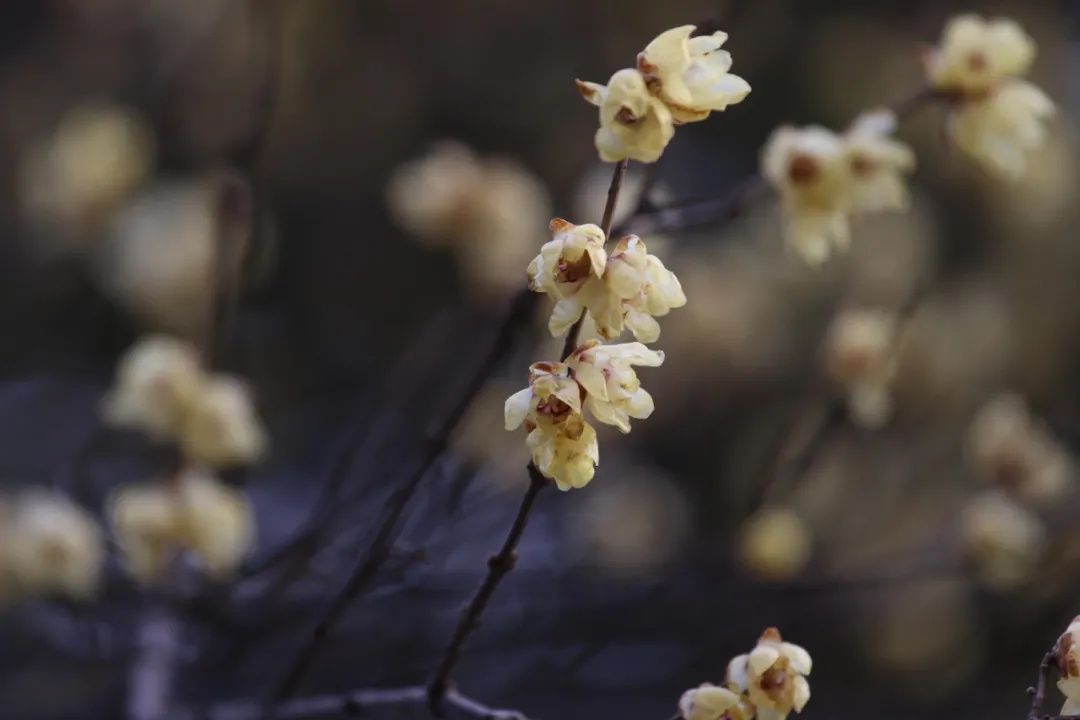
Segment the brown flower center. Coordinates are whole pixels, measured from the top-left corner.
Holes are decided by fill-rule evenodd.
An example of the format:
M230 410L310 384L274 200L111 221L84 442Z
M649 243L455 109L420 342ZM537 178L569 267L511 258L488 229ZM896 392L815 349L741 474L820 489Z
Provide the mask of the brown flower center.
M820 176L820 166L816 159L808 155L800 154L793 157L790 162L788 170L790 181L794 184L808 184L817 180Z

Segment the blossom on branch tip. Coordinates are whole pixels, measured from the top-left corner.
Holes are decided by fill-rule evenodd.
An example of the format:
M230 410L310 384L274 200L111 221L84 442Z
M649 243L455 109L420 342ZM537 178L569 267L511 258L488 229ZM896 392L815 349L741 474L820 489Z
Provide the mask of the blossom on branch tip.
M729 689L706 683L699 687L688 690L681 697L679 703L680 716L684 720L750 720L754 714L754 708L745 698Z
M638 342L603 346L598 340L590 340L578 347L566 360L566 364L572 371L575 379L586 392L585 406L598 421L615 426L624 433L630 432L630 418L644 419L650 416L654 409L654 402L648 392L642 388L633 366L657 367L663 363L664 353L650 349Z
M1044 122L1055 113L1055 105L1042 90L1021 78L1028 72L1035 57L1035 43L1014 20L1000 18L988 21L976 15L961 15L951 20L946 27L941 45L927 54L926 69L929 83L953 103L948 126L950 138L959 148L990 172L1007 179L1018 180L1026 173L1028 153L1043 144L1046 133Z
M202 378L198 356L194 348L183 342L164 336L152 336L141 340L126 353L119 366L115 388L106 399L104 405L105 420L114 426L140 429L156 439L166 439L178 433L188 406L199 388Z
M181 448L188 459L211 466L228 466L251 463L260 459L266 451L265 433L259 420L246 385L238 380L220 375L206 378L193 398L184 421L180 437Z
M729 52L720 49L728 37L726 33L718 31L710 35L691 37L696 26L684 25L664 32L648 44L643 52L638 55L637 68L643 75L649 88L667 105L676 124L704 120L713 111L722 111L730 105L741 102L752 90L744 78L728 73L733 63Z
M663 102L650 93L644 76L636 69L623 69L612 75L607 85L576 80L578 90L587 101L599 107L600 126L595 136L595 143L601 159L606 162L633 160L645 163L653 163L659 159L674 133L674 125L671 111Z
M908 192L902 173L910 173L915 168L915 155L907 145L889 137L896 130L896 115L890 110L879 110L860 115L844 135L847 148L849 169L852 177L851 190L851 208L853 213L871 213L892 210L902 210L908 207Z
M745 693L756 709L756 715L759 720L783 720L791 711L800 712L810 698L810 688L806 678L811 672L812 662L809 653L800 646L783 641L777 628L768 628L762 635L756 646L750 653L738 656L729 663L727 674L727 684L729 688Z

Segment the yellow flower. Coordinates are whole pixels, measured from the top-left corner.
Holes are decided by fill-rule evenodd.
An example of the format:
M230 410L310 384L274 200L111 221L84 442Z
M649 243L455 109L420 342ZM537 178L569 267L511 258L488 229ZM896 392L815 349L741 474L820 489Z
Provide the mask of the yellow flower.
M530 263L527 270L530 289L550 295L557 302L549 320L549 329L554 337L562 335L578 320L590 299L594 304L601 287L589 280L599 280L603 275L608 257L604 249L605 235L599 227L593 224L575 225L557 217L548 225L554 239L543 245L540 252Z
M682 720L749 720L753 717L754 709L745 698L726 688L706 683L684 692L679 702L679 710Z
M615 426L624 433L630 432L630 418L644 419L650 416L654 409L653 399L641 386L633 365L656 367L663 363L664 353L650 349L639 342L604 346L597 340L590 340L578 347L565 362L572 371L575 379L587 393L585 406L598 421Z
M760 510L746 520L740 531L738 551L742 564L756 576L769 581L780 581L789 579L799 573L810 559L812 538L810 530L799 515L787 508L775 507Z
M896 116L890 111L884 110L862 114L853 124L844 137L847 147L849 169L852 177L851 188L851 210L855 213L870 213L888 210L902 210L908 206L908 193L902 174L911 172L915 165L915 155L907 145L889 137L896 129Z
M182 531L188 547L197 555L208 575L215 577L225 577L234 573L255 543L255 527L253 514L246 496L210 475L197 471L188 471L179 479L177 499L182 510Z
M509 397L504 406L505 424L506 430L515 430L524 423L528 431L527 442L534 463L545 476L553 479L560 490L583 487L592 479L599 456L596 431L581 415L582 402L580 385L570 376L570 368L562 363L539 362L530 366L530 386Z
M111 494L107 507L109 522L123 556L126 571L140 584L149 585L160 579L177 552L183 548L182 515L176 499L175 488L157 482L121 487Z
M599 333L606 339L615 339L628 327L638 341L647 343L656 341L660 334L659 323L654 319L668 314L672 309L684 306L687 300L677 277L655 256L648 253L645 243L638 236L630 235L620 239L610 255L603 280L607 291L590 309Z
M227 466L254 462L262 457L266 449L266 438L246 387L242 382L226 376L213 376L204 381L194 396L184 422L180 439L182 450L188 459L211 466Z
M170 439L176 436L184 419L189 403L198 390L202 379L197 352L188 344L163 336L151 336L136 343L125 355L120 364L115 387L105 400L104 413L106 421L113 425L140 429L157 439Z
M738 656L729 663L727 674L727 684L732 689L747 693L750 701L755 707L758 720L783 720L792 710L800 712L810 698L810 689L806 676L810 674L812 663L809 653L800 646L783 641L777 628L768 628L750 653Z
M1080 714L1080 616L1076 616L1058 640L1056 649L1058 668L1061 676L1057 682L1057 686L1062 694L1067 698L1061 711L1061 715L1073 715Z
M951 114L948 127L950 136L957 146L987 170L1005 179L1015 181L1021 179L1026 172L1028 154L1043 144L1046 134L1045 121L1055 114L1055 106L1048 96L1036 86L1023 80L1011 80L983 98L961 102Z
M826 338L826 365L830 377L847 392L849 412L854 420L865 427L880 427L890 418L892 407L891 384L896 372L895 351L897 324L895 316L890 312L874 309L849 309L837 315L831 325Z
M13 526L5 538L10 544L7 551L16 582L24 591L34 594L57 594L79 600L90 599L97 591L105 554L101 531L91 515L65 497L42 491L30 491L19 498L14 509Z
M962 536L967 550L983 580L991 587L1005 589L1014 587L1030 578L1035 570L1047 540L1046 533L1037 515L1020 505L998 490L991 490L978 495L969 501L962 514L961 521Z
M606 86L591 82L577 81L578 90L587 101L599 107L600 126L595 137L595 143L601 159L606 162L616 162L629 159L647 163L657 162L675 132L671 112L665 104L650 93L643 75L635 69L624 69L613 74Z
M817 265L823 262L833 249L845 250L851 241L848 221L850 176L845 144L842 137L822 127L812 126L804 128L782 127L775 131L763 150L762 159L763 174L780 195L785 224L785 235L788 245L809 263Z
M729 73L732 63L731 53L720 49L729 36L725 33L717 31L711 35L690 37L696 26L686 25L666 31L653 40L638 57L637 68L644 76L648 86L668 107L676 124L704 120L713 111L722 111L729 105L741 102L752 89L743 78Z
M988 21L976 15L966 14L955 17L948 22L940 45L927 55L927 73L930 83L936 88L970 95L992 91L1002 80L1027 74L1035 55L1035 46L1032 40L1015 21L1003 17Z

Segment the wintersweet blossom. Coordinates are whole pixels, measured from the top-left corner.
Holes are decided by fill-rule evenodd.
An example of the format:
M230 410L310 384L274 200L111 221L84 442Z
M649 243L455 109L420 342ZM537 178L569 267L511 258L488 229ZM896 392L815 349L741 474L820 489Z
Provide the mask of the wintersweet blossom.
M800 646L783 641L777 628L768 628L762 635L756 646L750 653L738 656L730 662L727 672L727 684L731 689L745 692L756 709L756 715L759 720L783 720L791 711L800 712L810 698L810 689L806 676L810 675L812 663L809 653Z
M93 596L98 588L105 552L101 530L91 515L65 497L43 491L31 491L18 498L11 519L12 526L4 538L10 545L5 549L17 584L25 593L49 595L55 594L78 600L85 600Z
M753 717L754 709L744 697L727 688L716 686L705 682L700 687L687 690L681 697L678 705L680 715L683 720L749 720Z
M603 276L607 260L604 244L606 239L603 230L594 224L575 225L560 218L555 218L548 224L553 239L543 245L540 252L530 263L527 270L529 287L534 291L548 294L557 301L548 324L553 336L562 335L579 319L590 301L594 306L602 296L602 286L589 280L599 281Z
M740 562L748 571L767 581L783 581L791 578L803 570L811 556L812 544L812 534L806 523L794 510L783 507L766 507L755 513L746 520L740 530L738 548Z
M720 49L729 36L720 30L710 35L691 37L696 26L684 25L664 32L648 44L643 52L638 55L637 68L643 75L650 90L667 105L676 124L704 120L713 111L724 111L729 105L741 102L750 93L751 87L744 79L729 72L732 65L732 58L729 52Z
M896 371L896 352L897 320L893 313L878 309L850 309L840 313L833 321L827 334L825 346L826 364L829 375L846 392L849 411L855 421L866 427L879 427L887 421L892 411L891 385Z
M624 433L630 432L630 418L645 419L654 411L654 400L642 386L632 366L657 367L663 363L664 356L663 352L651 350L639 342L603 346L598 340L590 340L576 348L566 361L575 379L587 393L584 407L600 422L615 426Z
M1076 616L1056 643L1057 662L1060 675L1057 686L1066 699L1061 711L1061 715L1073 715L1080 714L1080 616Z
M904 210L908 205L908 193L903 174L911 172L915 166L915 155L907 145L890 137L895 131L897 123L895 114L889 110L878 110L860 115L844 135L847 150L849 171L852 177L851 188L851 209L853 213L872 213L891 210Z
M1054 104L1042 90L1022 78L1029 70L1035 56L1035 43L1014 20L1001 18L988 21L976 15L962 15L952 19L947 25L940 45L928 54L926 64L928 79L933 87L946 94L954 104L949 123L949 134L958 147L990 171L1005 178L1015 180L1023 176L1026 170L1028 153L1041 145L1045 137L1044 123L1055 111Z
M540 362L530 366L530 387L509 396L504 407L506 430L515 430L524 423L528 431L527 442L533 461L542 474L554 480L560 490L584 487L592 478L600 456L595 429L582 417L582 389L571 376L569 367L562 363Z
M125 486L112 493L107 504L109 523L123 557L126 571L138 582L145 585L153 584L163 575L172 559L182 547L182 518L176 498L175 488L159 482Z
M126 353L119 366L115 388L104 401L104 414L106 421L113 425L139 429L158 439L174 437L178 432L189 405L200 386L202 379L198 356L193 347L183 342L164 336L150 336L139 341Z
M965 547L981 578L991 587L1005 589L1014 587L1031 577L1047 541L1046 531L1037 515L1017 503L999 490L991 490L978 495L968 502L961 515L961 529Z
M204 472L189 470L181 478L177 485L179 490L177 499L182 509L183 533L189 548L198 557L207 573L213 577L227 577L236 570L254 545L255 527L253 512L245 495Z
M226 466L255 462L266 452L266 437L245 384L230 377L218 375L205 379L192 399L181 430L180 443L185 456L190 460L212 466Z
M976 473L983 479L1028 502L1044 502L1061 496L1070 487L1072 472L1072 462L1066 451L1039 420L1032 416L1024 400L1018 395L1007 393L991 399L978 411L970 426L967 447L969 458Z
M622 69L613 74L607 85L577 80L578 90L587 101L599 107L600 126L595 136L595 143L601 159L606 162L616 162L629 159L645 163L657 162L675 132L672 114L667 105L650 92L644 76L636 69Z
M637 341L648 343L656 341L660 334L660 327L655 318L665 316L673 309L685 306L687 299L677 278L655 255L648 253L645 243L637 235L629 235L620 239L610 254L603 280L607 291L603 296L603 300L590 309L600 335L606 339L615 339L626 328L630 329Z

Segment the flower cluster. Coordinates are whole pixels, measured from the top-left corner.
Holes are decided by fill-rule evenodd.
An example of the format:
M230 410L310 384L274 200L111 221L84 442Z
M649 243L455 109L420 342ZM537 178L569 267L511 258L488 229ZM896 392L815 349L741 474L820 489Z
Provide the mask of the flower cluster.
M895 114L883 110L863 115L842 135L819 126L799 128L784 126L775 131L762 151L762 173L781 197L785 221L785 236L790 247L811 264L821 264L832 251L846 249L850 241L850 220L851 216L905 208L909 200L902 175L914 169L914 154L906 145L890 137L896 126Z
M462 274L470 281L468 286L486 292L505 290L542 236L542 223L550 214L548 194L538 178L514 161L504 158L480 158L468 147L451 140L438 143L425 157L407 163L396 170L387 186L387 203L396 222L418 240L432 247L450 246L456 254Z
M593 320L599 334L607 340L616 338L628 328L638 341L648 343L658 340L660 328L656 318L686 304L686 297L676 276L654 255L650 254L641 238L631 235L621 238L609 255L604 248L606 237L596 224L576 225L557 217L549 225L554 239L544 245L528 267L529 289L550 295L556 303L549 321L549 329L554 337L564 335L587 311Z
M811 697L807 676L811 673L812 661L808 652L800 646L783 641L777 628L767 628L751 652L736 657L729 663L723 688L708 683L684 693L679 703L680 716L685 720L752 720L755 716L760 720L782 720L793 711L800 712Z
M1042 90L1022 78L1029 70L1035 56L1035 43L1015 21L1001 18L988 21L976 15L961 15L951 20L946 27L941 43L926 56L926 73L931 86L949 97L953 106L949 122L949 135L955 144L989 171L1009 179L1020 179L1026 171L1027 154L1042 144L1045 136L1044 122L1055 112L1054 104Z
M105 554L102 532L91 515L64 496L43 490L30 490L0 507L0 599L6 600L24 596L61 596L75 600L86 600L97 592Z
M663 353L651 350L639 343L604 345L593 339L579 346L564 363L541 362L531 365L529 387L510 396L505 403L505 428L512 431L524 424L528 430L527 443L534 463L545 476L552 478L561 491L583 487L592 479L599 456L596 431L585 419L584 410L588 410L597 421L616 426L623 432L630 432L629 418L645 419L653 412L652 397L641 386L633 366L659 366L663 361Z
M833 321L826 338L825 352L826 368L833 381L846 392L850 417L862 426L873 428L880 427L889 419L892 409L891 385L896 369L897 319L893 313L878 309L851 309L840 313Z
M120 364L116 386L105 403L105 418L114 425L139 429L157 441L175 443L185 461L183 467L151 483L119 488L109 500L108 514L129 572L142 584L158 582L179 552L186 551L198 559L209 576L221 577L234 571L254 543L253 515L245 495L218 480L207 468L232 466L256 462L266 450L266 437L245 386L232 377L204 372L193 347L166 337L149 337L134 346Z
M599 128L594 139L601 159L606 162L633 160L646 163L656 162L673 136L675 125L703 120L713 111L720 111L743 100L750 91L749 83L730 72L733 57L722 48L728 36L719 31L710 35L692 36L695 26L685 25L666 31L657 37L638 55L636 68L622 69L613 74L606 85L577 80L578 89L587 101L599 107Z

